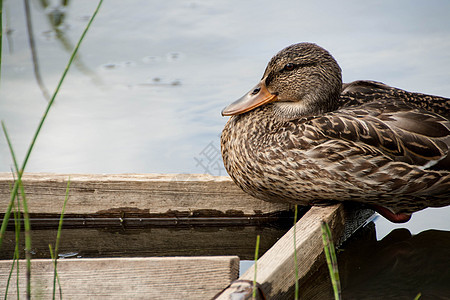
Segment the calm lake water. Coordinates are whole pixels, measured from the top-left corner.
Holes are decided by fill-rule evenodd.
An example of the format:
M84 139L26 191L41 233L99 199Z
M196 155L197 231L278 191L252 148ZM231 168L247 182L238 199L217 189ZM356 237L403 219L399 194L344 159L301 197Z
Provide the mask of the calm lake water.
M88 173L209 173L213 175L225 175L219 151L219 135L227 119L219 115L222 108L242 95L259 80L269 59L286 45L302 41L314 42L328 49L341 64L344 80L373 79L408 90L450 97L450 1L377 1L376 5L354 1L275 1L264 3L256 1L105 1L80 50L78 59L69 72L36 145L27 168L29 172ZM39 0L31 2L31 16L38 61L44 89L37 84L29 47L23 1L4 1L4 20L7 33L3 38L2 68L0 94L0 118L6 124L19 160L23 157L46 105L45 90L52 94L70 54L97 3L91 0L79 0L64 7L58 6L56 1L44 8ZM394 225L380 217L375 219L377 240L384 238L394 229L404 228L414 235L432 229L450 232L450 207L438 209L428 209L418 213L406 224ZM9 172L12 165L5 139L0 138L0 172Z

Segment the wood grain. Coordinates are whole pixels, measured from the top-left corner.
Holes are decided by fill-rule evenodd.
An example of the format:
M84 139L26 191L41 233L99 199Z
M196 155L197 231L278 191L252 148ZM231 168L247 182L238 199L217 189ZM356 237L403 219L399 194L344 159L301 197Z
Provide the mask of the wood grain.
M337 205L322 207L313 207L296 223L296 244L299 276L300 280L306 279L311 272L325 263L322 240L321 225L322 220L328 223L332 232L334 241L338 243L344 240L358 227L356 223L362 224L373 212L369 210L356 210L351 207L346 208L343 204L335 204ZM294 247L293 227L270 249L257 261L257 280L267 299L288 299L292 298L292 288L295 282ZM251 299L251 285L247 283L254 280L254 266L248 269L239 279L236 283L231 284L217 299L232 299L238 295L248 295L239 299Z
M110 258L88 259L64 259L58 261L58 273L61 285L63 299L210 299L237 277L239 266L239 258L235 256L220 256L218 257L177 257L155 258ZM31 281L32 299L51 299L53 288L53 264L51 260L41 259L31 261L32 272ZM0 261L0 290L0 294L4 296L11 261ZM25 261L20 261L20 297L25 300ZM16 277L14 271L8 294L11 299L17 298ZM58 290L56 294L59 300Z
M71 228L62 230L59 248L59 253L87 258L108 257L131 257L172 256L237 255L243 260L253 260L254 256L256 236L259 234L264 237L260 245L260 254L268 250L290 228L260 227L249 226L197 227L167 227L130 229L98 228ZM56 235L56 229L40 229L31 231L33 254L33 258L50 258L49 244L55 245ZM0 259L12 259L15 247L15 231L6 231L0 252ZM21 234L19 247L21 258L24 258L24 234Z
M178 218L183 217L197 218L202 217L235 217L260 216L290 209L290 205L279 203L271 203L259 200L248 195L239 189L228 176L215 176L199 174L114 174L107 175L95 174L64 174L24 173L23 178L26 193L29 200L29 212L33 215L59 215L62 209L67 182L70 176L70 194L66 212L67 216L78 215L145 217L149 218L168 217ZM13 179L11 173L0 173L0 211L4 211L10 200L10 191L13 184Z

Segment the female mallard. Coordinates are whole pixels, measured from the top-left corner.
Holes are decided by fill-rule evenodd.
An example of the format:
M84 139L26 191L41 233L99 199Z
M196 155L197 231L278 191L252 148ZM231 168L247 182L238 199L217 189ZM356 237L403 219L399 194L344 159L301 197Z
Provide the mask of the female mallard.
M411 213L427 207L442 207L450 204L450 124L449 119L450 99L409 92L372 81L357 81L347 84L342 84L340 67L333 57L324 49L312 43L299 43L285 48L271 59L260 82L247 94L224 109L222 115L231 116L222 133L221 142L222 154L226 170L238 186L251 195L264 200L309 205L326 201L356 201L368 204L394 223L408 221Z

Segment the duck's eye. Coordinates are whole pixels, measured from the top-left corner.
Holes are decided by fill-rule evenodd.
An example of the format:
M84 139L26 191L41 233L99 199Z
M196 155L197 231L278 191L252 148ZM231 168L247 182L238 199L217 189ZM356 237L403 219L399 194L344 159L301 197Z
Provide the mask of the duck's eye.
M294 64L292 63L288 63L284 66L284 70L288 71L292 71L294 68Z

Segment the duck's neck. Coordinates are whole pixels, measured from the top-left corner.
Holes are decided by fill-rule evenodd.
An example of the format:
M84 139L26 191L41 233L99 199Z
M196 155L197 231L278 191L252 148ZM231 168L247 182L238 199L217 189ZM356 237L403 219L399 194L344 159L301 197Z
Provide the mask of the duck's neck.
M277 119L284 120L289 120L301 118L306 116L315 115L319 113L314 109L305 103L303 102L279 102L273 104L273 111L274 115Z
M331 99L323 101L320 99L303 99L302 101L288 102L277 102L273 103L273 113L276 118L282 120L291 120L311 116L317 116L333 110L337 109L337 102L334 95Z

